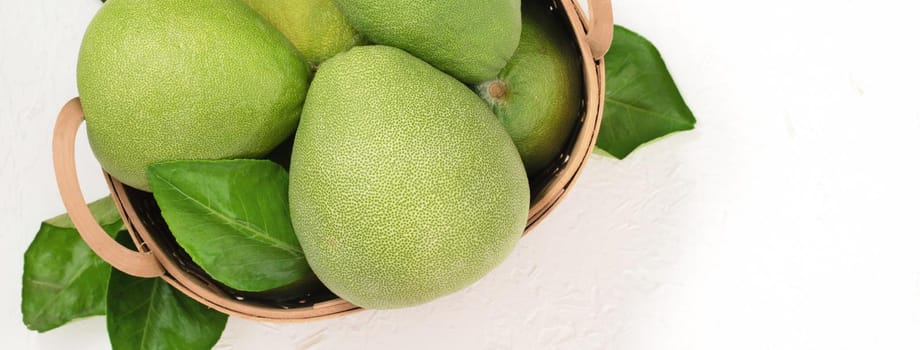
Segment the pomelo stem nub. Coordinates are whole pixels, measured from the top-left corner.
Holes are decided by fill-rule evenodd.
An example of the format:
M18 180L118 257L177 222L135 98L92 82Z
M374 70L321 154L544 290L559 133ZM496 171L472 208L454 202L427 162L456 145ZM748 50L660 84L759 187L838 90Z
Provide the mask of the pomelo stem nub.
M488 92L491 97L495 99L500 99L504 97L506 90L506 85L503 81L499 80L491 81L488 88Z

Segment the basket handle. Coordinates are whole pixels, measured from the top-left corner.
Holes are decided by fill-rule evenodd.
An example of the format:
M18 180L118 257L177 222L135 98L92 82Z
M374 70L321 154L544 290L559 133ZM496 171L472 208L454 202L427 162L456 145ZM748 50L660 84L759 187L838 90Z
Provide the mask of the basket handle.
M76 172L75 157L75 141L77 132L84 119L84 116L79 98L72 98L62 109L56 122L52 144L54 169L59 190L66 209L72 221L82 238L95 253L114 267L128 274L139 277L157 277L164 274L164 269L152 254L133 251L124 247L111 238L96 221L90 211L82 194Z
M587 29L586 40L595 60L601 60L609 49L613 38L613 16L611 0L588 0L590 16L590 22Z

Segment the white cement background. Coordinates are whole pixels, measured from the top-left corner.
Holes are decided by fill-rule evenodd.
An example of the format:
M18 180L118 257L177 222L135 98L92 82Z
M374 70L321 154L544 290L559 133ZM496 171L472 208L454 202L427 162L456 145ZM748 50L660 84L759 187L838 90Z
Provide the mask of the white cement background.
M575 190L543 224L520 243L511 257L493 273L464 291L420 307L394 311L370 312L310 324L275 325L232 319L217 349L786 349L920 349L920 226L918 220L920 126L917 4L892 0L738 2L730 0L619 0L615 2L616 20L655 41L700 123L695 131L678 134L642 148L624 162L593 155ZM50 144L53 121L61 105L75 94L75 61L83 30L99 5L97 0L0 0L0 277L0 338L8 349L108 349L103 317L79 321L45 334L30 332L22 325L19 308L22 255L42 220L63 211L52 175ZM83 138L78 159L87 198L107 193Z

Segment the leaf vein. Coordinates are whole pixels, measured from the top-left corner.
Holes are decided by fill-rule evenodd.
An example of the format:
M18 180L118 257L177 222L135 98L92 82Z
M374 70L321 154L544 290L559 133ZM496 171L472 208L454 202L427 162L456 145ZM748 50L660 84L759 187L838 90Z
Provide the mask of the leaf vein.
M227 216L195 198L171 182L161 176L157 175L161 180L177 193L184 196L203 209L230 226L239 228L241 233L250 233L246 235L252 239L262 241L284 251L294 254L300 253L299 249L295 249L284 242L279 240L264 232L255 229L249 225L243 224Z
M657 118L673 122L687 127L692 126L692 124L680 118L671 116L664 113L660 113L644 108L611 98L605 100L607 101L619 105L626 109L645 113Z

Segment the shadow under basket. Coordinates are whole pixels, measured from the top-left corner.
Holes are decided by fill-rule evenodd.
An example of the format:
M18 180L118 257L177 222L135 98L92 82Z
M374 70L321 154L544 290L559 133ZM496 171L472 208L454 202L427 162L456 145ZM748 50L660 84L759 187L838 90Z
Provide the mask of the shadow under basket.
M94 220L86 204L77 179L74 157L74 145L76 134L84 118L79 99L75 97L63 107L55 127L53 144L55 173L64 204L81 236L100 257L125 273L140 277L161 278L178 290L201 303L226 314L260 321L279 322L301 322L341 316L363 309L337 297L327 290L304 291L292 294L290 290L258 293L236 291L212 279L179 247L169 230L151 193L138 190L123 184L108 174L104 174L114 200L138 250L127 249L110 238ZM562 154L547 170L531 179L532 198L525 234L535 227L563 199L578 177L594 147L601 119L604 93L604 56L611 43L613 26L610 0L588 0L592 16L589 20L573 0L552 0L545 3L553 8L559 21L566 23L581 56L584 85L584 95L581 102L581 115Z

